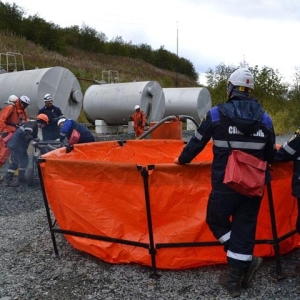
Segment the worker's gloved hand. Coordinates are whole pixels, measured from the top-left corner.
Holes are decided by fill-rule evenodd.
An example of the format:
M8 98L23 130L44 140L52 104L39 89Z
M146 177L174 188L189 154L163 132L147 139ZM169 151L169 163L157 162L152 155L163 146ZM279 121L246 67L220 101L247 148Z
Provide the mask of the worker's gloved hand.
M32 144L34 147L37 146L38 142L40 141L39 138L35 138L34 140L33 138Z
M74 148L74 146L72 145L66 145L66 153L70 153Z
M39 142L37 142L33 140L32 140L31 144L32 142L32 146L36 147L38 143Z

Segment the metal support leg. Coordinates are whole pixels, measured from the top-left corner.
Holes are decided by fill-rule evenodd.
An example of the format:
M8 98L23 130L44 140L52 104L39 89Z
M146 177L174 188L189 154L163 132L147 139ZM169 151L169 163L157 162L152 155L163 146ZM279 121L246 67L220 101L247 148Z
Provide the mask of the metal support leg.
M149 277L157 279L161 276L157 273L156 264L156 260L155 256L156 254L156 250L154 242L153 230L152 223L151 210L150 201L149 190L148 179L149 175L148 170L153 170L154 166L152 165L147 167L137 166L138 170L140 171L143 178L144 186L145 197L146 207L148 226L149 239L150 245L149 252L151 256L152 266L152 273Z
M55 257L59 257L58 250L55 235L52 229L55 223L55 221L52 225L52 221L49 207L46 195L41 172L40 165L41 160L37 161L39 162L37 166L40 179L40 181L42 189L44 203L46 211L47 218L51 236L52 241L54 250L54 253Z
M273 241L273 247L275 252L276 264L276 273L277 271L276 279L280 280L285 278L286 276L283 275L282 272L279 247L280 248L277 232L276 221L274 207L272 192L271 183L270 181L267 185L268 199L270 211L270 216L272 229Z

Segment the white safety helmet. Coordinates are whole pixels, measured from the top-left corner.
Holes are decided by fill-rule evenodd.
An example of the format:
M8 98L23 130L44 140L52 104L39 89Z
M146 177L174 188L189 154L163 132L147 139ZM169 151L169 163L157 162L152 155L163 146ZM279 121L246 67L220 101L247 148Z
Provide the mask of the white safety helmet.
M58 120L57 125L59 126L61 123L66 121L66 119L64 118L62 118Z
M53 101L53 96L50 94L46 94L44 97L44 101L46 102L47 101Z
M21 102L22 102L28 105L30 104L30 99L26 96L24 95L19 98Z
M140 109L140 106L139 105L135 105L134 109L137 110L135 109Z
M15 101L19 98L15 95L10 95L6 101L5 100L5 104L15 104Z
M241 86L249 88L254 89L254 79L252 73L246 68L239 68L231 74L228 81L232 83L235 86Z

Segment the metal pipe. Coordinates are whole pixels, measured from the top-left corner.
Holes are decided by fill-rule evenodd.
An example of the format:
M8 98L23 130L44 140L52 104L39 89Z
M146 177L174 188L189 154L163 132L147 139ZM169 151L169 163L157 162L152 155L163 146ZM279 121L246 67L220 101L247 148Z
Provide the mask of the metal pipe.
M199 123L195 120L196 119L190 116L184 115L180 115L179 118L179 120L185 120L189 119L189 120L193 121L194 124L198 127L199 127Z
M178 117L176 116L170 116L166 117L162 119L156 124L140 136L136 139L142 139L147 136L158 127L163 124L163 123L167 121L172 120L178 119Z

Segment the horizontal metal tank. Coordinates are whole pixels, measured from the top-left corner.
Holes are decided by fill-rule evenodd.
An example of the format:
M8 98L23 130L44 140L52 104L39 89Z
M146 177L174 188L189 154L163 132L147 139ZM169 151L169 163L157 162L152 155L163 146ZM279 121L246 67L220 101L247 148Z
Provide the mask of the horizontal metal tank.
M88 121L95 124L95 120L101 120L105 121L107 125L128 125L129 117L133 115L135 105L140 105L141 109L146 113L148 123L155 121L161 120L163 116L165 107L165 100L163 91L160 85L154 81L147 81L143 82L118 83L114 84L92 85L86 90L83 101L83 109Z
M196 121L200 122L206 113L212 106L211 97L209 92L207 88L189 87L191 88L164 88L163 90L165 97L165 106L164 117L175 115L187 115L193 117Z
M54 105L59 107L67 118L77 120L81 110L83 96L79 82L72 72L65 68L61 67L51 67L53 68L48 68L20 71L12 72L0 74L0 100L1 106L8 98L12 94L19 96L25 95L30 98L30 104L26 110L30 118L35 118L40 108L44 106L44 98L45 94L52 94L54 98Z

